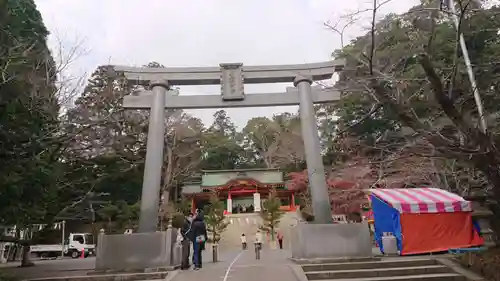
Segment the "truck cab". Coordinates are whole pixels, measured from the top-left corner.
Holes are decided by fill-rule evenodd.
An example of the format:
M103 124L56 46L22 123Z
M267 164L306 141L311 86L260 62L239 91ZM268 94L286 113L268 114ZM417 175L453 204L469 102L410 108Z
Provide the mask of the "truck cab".
M70 233L68 239L66 239L64 247L64 254L70 256L74 258L79 257L82 253L83 250L85 255L86 256L95 254L95 243L93 237L90 233Z

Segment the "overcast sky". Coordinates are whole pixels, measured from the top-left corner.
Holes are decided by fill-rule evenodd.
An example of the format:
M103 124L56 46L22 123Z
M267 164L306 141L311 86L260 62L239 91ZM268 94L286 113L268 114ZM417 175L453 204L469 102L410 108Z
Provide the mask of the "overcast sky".
M89 75L100 64L126 64L139 66L155 60L166 66L217 66L223 62L241 62L246 65L267 64L291 64L329 61L331 52L340 47L340 39L338 35L324 27L323 23L327 21L344 23L340 16L371 7L370 0L164 0L35 0L51 35L48 45L58 54L61 48L66 55L75 44L83 43L79 49L84 54L68 68L70 75ZM238 127L244 126L247 120L256 116L271 116L275 113L288 111L295 112L295 107L228 109L228 113ZM384 6L381 12L385 14L391 12L402 13L415 4L419 0L394 0ZM287 85L253 85L244 87L247 93L283 91ZM202 94L217 93L218 87L181 87L181 94ZM347 39L353 38L370 25L366 13L364 18L346 32ZM189 112L203 120L206 126L212 123L214 110L195 110Z

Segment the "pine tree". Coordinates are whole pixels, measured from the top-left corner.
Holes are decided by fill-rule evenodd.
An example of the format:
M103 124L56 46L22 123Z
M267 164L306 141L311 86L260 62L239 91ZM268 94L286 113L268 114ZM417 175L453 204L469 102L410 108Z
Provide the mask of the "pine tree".
M275 230L279 223L281 218L285 212L280 209L281 205L280 199L278 198L275 190L271 190L268 197L266 201L263 202L262 211L261 209L260 215L263 221L263 225L260 228L267 233L271 233L271 240L275 242Z
M211 232L212 236L211 240L216 244L220 239L220 234L228 227L228 223L225 218L224 213L225 209L224 202L220 200L217 193L213 192L210 197L210 204L205 206L205 211L204 209L205 217L205 222L207 226L207 231Z

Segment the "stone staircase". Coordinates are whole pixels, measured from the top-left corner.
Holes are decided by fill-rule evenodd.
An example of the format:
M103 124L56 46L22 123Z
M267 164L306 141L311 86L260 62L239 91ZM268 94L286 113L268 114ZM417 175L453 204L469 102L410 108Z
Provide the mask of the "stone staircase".
M253 241L256 232L261 224L261 219L258 213L250 213L248 214L232 214L225 216L229 223L225 231L221 234L220 247L223 248L232 248L241 247L241 242L240 237L243 232L247 237L247 242L250 243Z
M323 260L317 263L313 263L310 261L299 262L305 275L308 280L351 281L429 281L433 280L440 281L463 281L470 280L452 268L447 266L435 259L427 258L389 258L385 259L369 258L361 259L341 260L337 259L331 260Z
M247 237L247 241L250 245L254 241L256 233L262 223L262 219L258 213L248 213L246 214L231 214L226 216L229 224L225 231L221 234L220 247L223 248L237 248L241 247L241 242L240 237L243 232ZM286 212L282 218L278 227L284 236L284 247L288 249L291 229L297 222L297 214L294 212ZM269 241L268 241L264 234L264 247L268 246Z

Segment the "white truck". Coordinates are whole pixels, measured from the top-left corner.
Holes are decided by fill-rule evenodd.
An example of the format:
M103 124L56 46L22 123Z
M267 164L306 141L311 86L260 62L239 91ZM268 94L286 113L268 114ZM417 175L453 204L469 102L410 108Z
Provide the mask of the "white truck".
M65 240L64 245L58 244L50 244L46 245L42 244L36 245L32 245L30 248L30 252L32 256L43 258L52 258L60 256L64 253L64 256L71 256L72 258L76 258L81 257L83 251L85 257L95 255L95 246L93 238L90 233L70 233L68 239Z

